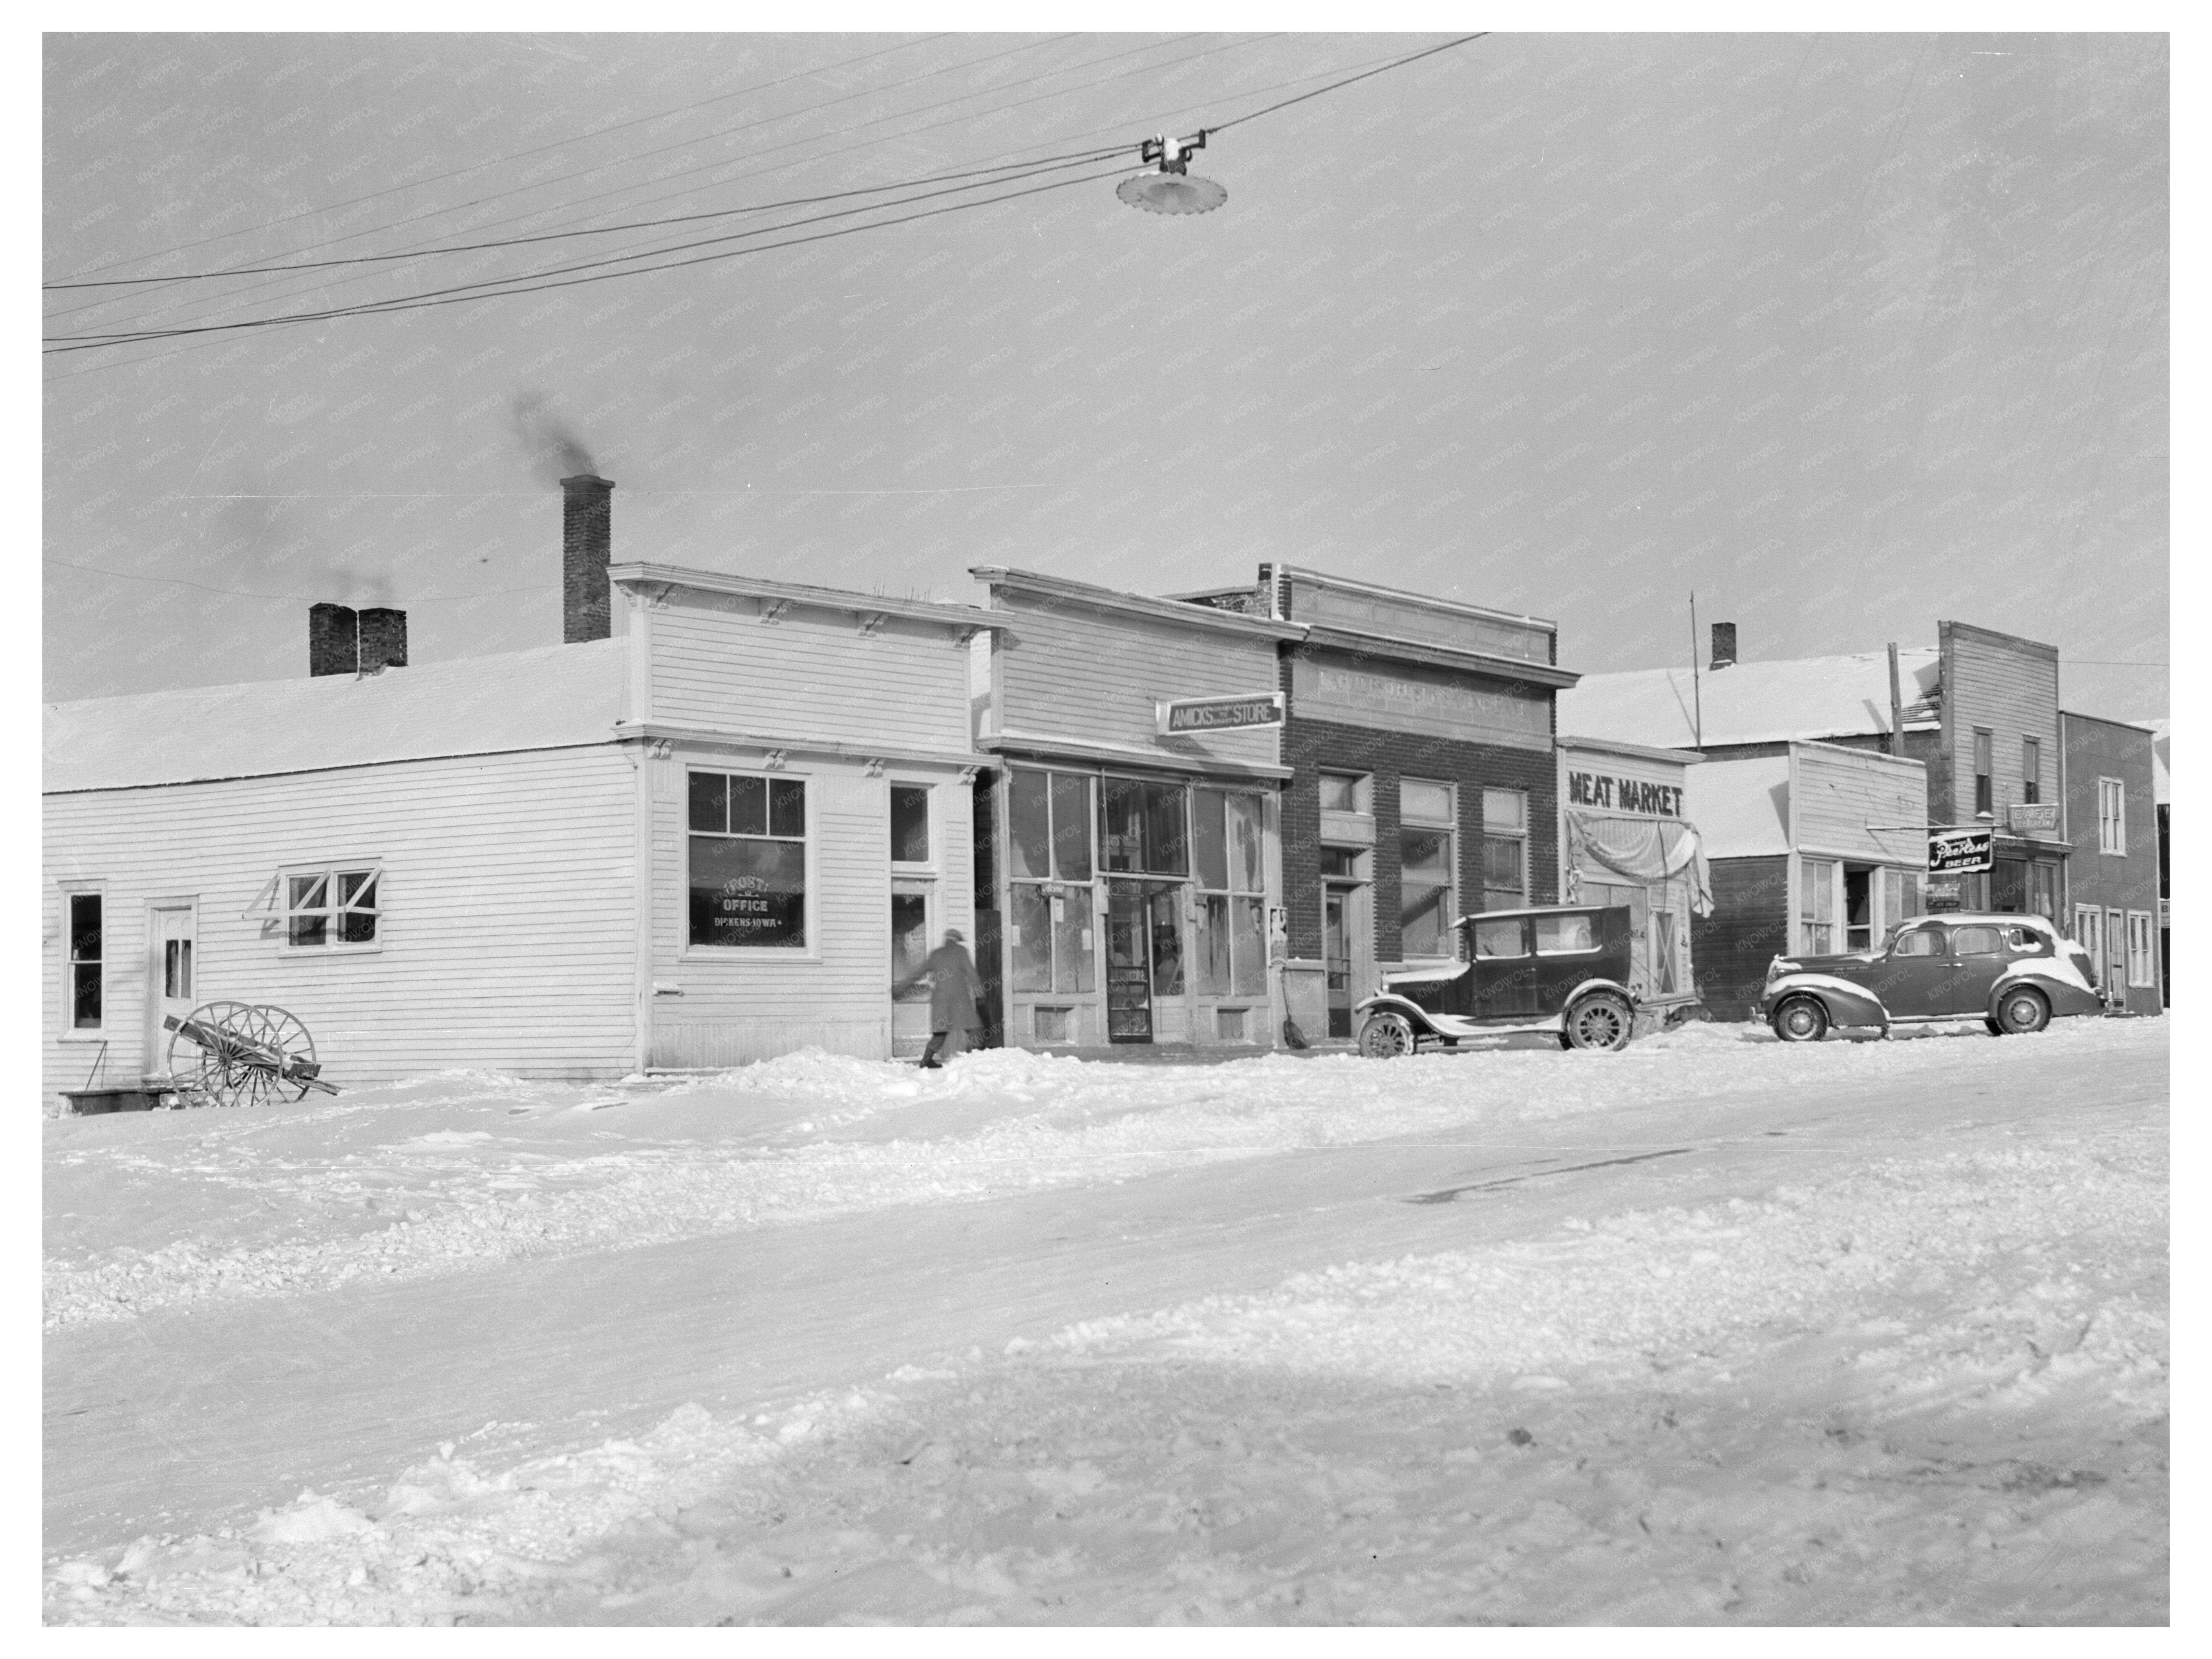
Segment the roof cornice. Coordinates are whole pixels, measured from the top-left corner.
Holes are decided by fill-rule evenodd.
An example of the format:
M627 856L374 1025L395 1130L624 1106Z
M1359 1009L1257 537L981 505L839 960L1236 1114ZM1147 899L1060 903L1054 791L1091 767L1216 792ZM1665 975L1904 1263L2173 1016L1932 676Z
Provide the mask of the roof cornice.
M1315 623L1307 626L1306 644L1368 657L1384 658L1483 674L1490 678L1513 678L1557 689L1572 688L1582 678L1580 673L1523 659L1433 645Z
M1294 640L1305 636L1304 625L1222 611L1189 602L1140 595L1008 567L985 565L971 567L969 574L994 588L1028 593L1114 614L1134 616L1222 632L1278 640Z
M1003 617L982 607L911 599L641 562L611 565L609 573L611 583L623 586L663 586L787 604L859 616L875 614L939 623L954 628L1004 629L1011 624Z

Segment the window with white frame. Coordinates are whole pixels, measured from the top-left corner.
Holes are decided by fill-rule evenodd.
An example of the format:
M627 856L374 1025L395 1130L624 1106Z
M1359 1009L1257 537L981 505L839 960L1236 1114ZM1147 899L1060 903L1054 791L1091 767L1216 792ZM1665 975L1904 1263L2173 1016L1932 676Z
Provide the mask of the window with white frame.
M1519 908L1528 903L1528 810L1526 792L1488 789L1482 791L1483 832L1483 910Z
M1800 951L1807 954L1831 954L1834 948L1834 876L1838 866L1835 860L1807 858L1802 860L1798 912Z
M2126 852L2124 787L2122 780L2103 777L2098 781L2099 842L2100 854L2124 855Z
M289 870L284 874L286 945L294 949L319 949L374 945L377 939L380 913L380 870L376 865L334 866L311 871Z
M890 788L891 861L896 865L928 866L932 863L930 806L932 791L927 785L893 782Z
M931 812L932 790L928 785L893 781L889 787L889 842L894 883L890 898L893 986L905 988L906 999L920 1000L928 994L923 988L911 983L922 969L931 946L931 911L935 889Z
M806 785L797 778L695 770L688 777L689 943L692 947L804 949L808 945Z
M2101 987L2103 981L2105 957L2102 931L2103 915L2100 908L2091 905L2076 905L2075 915L2074 937L2083 947L2091 960L2093 981Z
M2027 735L2022 738L2023 789L2021 800L2028 805L2039 803L2041 771L2039 738Z
M2147 988L2156 985L2152 935L2152 915L2147 912L2130 911L2126 914L2128 983L2132 988Z
M1974 809L1977 815L1993 813L1994 793L1993 760L1993 733L1989 728L1977 728L1973 730Z
M1193 852L1195 878L1194 951L1198 993L1204 995L1265 996L1267 988L1265 882L1262 854L1262 801L1259 794L1200 787L1193 791Z
M1095 990L1094 914L1094 779L1084 774L1016 768L1008 776L1010 915L1008 931L1012 989L1022 992L1086 994Z
M70 1030L95 1032L102 1028L104 1015L104 896L96 890L65 893L64 901L67 914L67 974L66 990Z
M1401 956L1406 958L1451 957L1455 954L1455 788L1450 783L1406 778L1401 780Z

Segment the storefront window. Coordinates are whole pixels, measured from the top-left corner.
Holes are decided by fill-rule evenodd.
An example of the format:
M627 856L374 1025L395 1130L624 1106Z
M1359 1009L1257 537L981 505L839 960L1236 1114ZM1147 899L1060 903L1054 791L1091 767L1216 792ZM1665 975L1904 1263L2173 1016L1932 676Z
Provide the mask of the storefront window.
M2027 910L2056 921L2057 917L2057 866L2050 861L2033 861L2027 866Z
M1106 871L1182 877L1189 872L1186 829L1186 785L1110 778L1104 780L1103 791L1103 865Z
M1528 902L1527 872L1527 798L1524 792L1483 790L1483 909L1489 910L1520 908Z
M1835 944L1833 879L1836 864L1833 860L1806 859L1802 861L1798 918L1802 951L1814 955L1832 953Z
M1200 994L1260 996L1266 994L1265 908L1261 798L1255 794L1199 787L1193 795L1193 852L1198 887L1193 956L1197 990Z
M1401 954L1405 958L1449 957L1455 954L1455 790L1450 784L1406 779L1401 785Z
M1080 774L1015 769L1009 781L1012 856L1011 928L1012 987L1020 992L1088 993L1096 988L1092 940L1091 779Z
M807 945L805 913L806 810L803 780L693 770L689 775L690 942L692 945L803 949Z

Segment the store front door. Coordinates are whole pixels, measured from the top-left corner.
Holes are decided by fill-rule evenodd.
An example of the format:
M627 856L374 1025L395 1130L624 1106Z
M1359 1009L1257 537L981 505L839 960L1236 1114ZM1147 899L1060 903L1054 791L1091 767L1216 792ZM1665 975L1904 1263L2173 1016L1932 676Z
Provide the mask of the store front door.
M1182 924L1182 884L1120 880L1108 882L1106 930L1106 992L1108 1037L1111 1042L1152 1042L1163 1035L1163 1025L1162 1014L1178 1011L1185 992ZM1164 1034L1179 1037L1188 1033L1170 1030Z

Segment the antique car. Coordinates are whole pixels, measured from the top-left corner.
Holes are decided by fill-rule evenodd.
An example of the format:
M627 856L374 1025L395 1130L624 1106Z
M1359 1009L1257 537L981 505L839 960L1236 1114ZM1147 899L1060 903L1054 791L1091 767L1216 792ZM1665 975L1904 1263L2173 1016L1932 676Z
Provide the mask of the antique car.
M1955 913L1908 920L1894 926L1880 950L1830 955L1776 957L1770 964L1761 1000L1750 1010L1784 1042L1817 1042L1832 1026L1878 1027L1887 1035L1891 1026L1981 1018L1995 1034L2023 1034L2042 1030L2052 1018L2103 1012L2088 953L2039 915Z
M1424 1043L1455 1047L1463 1040L1532 1033L1555 1034L1563 1048L1619 1050L1629 1042L1635 1006L1629 988L1632 913L1627 907L1562 906L1482 913L1460 919L1461 959L1387 974L1379 992L1356 1005L1359 1053L1372 1059L1413 1054Z

